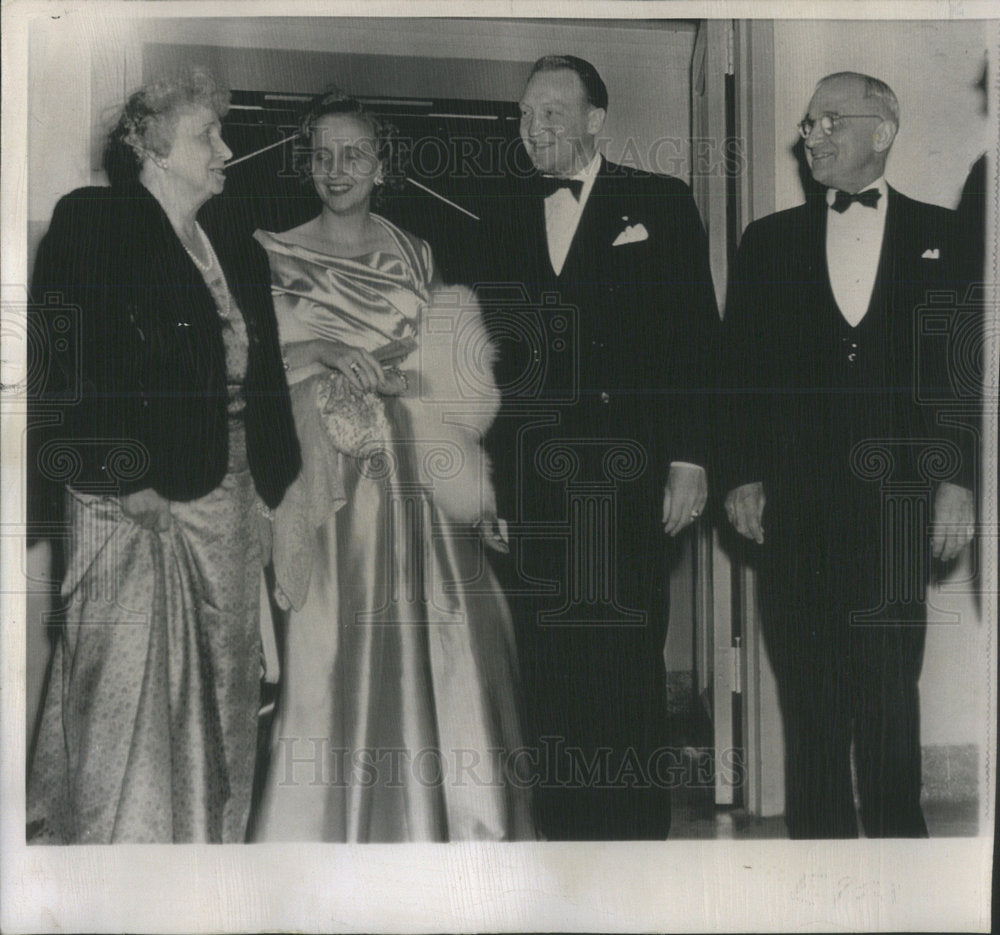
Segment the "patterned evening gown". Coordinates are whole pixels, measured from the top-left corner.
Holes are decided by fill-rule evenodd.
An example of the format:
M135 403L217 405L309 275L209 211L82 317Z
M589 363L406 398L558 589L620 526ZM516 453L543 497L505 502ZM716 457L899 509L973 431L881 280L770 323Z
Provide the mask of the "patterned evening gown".
M66 575L62 587L65 621L55 650L28 788L28 835L32 843L239 842L245 840L252 791L261 669L259 615L261 574L260 508L246 457L242 387L249 343L243 317L230 296L216 260L204 276L220 312L229 386L229 462L222 484L204 497L188 502L170 502L171 524L167 532L150 531L125 518L118 500L68 490L70 526Z

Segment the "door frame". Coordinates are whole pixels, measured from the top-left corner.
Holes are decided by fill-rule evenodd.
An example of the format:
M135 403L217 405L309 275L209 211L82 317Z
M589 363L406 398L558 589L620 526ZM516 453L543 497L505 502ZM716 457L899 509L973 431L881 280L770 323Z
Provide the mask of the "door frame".
M713 724L715 755L715 800L718 805L742 804L749 814L764 817L784 812L784 746L776 685L762 640L755 571L742 555L724 548L718 532L704 524L698 531L695 552L695 616L696 676ZM734 165L726 158L717 158L710 164L725 171L700 172L696 152L692 152L692 187L708 233L710 261L721 313L724 308L728 272L740 236L750 222L775 211L774 22L767 20L707 20L700 22L692 62L692 138L707 138L709 150L723 146L726 157L739 156Z

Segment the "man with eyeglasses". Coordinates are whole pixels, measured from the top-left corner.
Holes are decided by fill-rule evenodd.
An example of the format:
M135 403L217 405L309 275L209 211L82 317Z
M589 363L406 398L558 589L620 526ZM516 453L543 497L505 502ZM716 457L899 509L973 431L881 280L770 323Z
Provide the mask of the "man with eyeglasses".
M740 243L724 326L723 373L731 391L724 463L725 508L735 530L758 545L761 610L765 642L778 684L786 749L786 820L792 838L857 837L858 822L852 790L852 756L863 830L868 837L916 837L928 835L920 804L921 774L918 685L926 628L926 590L933 559L950 562L970 542L973 521L974 440L942 416L950 390L946 341L930 339L922 325L929 309L940 323L962 293L958 270L963 270L953 212L903 196L884 181L885 164L900 123L895 93L880 80L856 73L836 73L820 81L799 127L811 176L827 190L806 203L750 224Z

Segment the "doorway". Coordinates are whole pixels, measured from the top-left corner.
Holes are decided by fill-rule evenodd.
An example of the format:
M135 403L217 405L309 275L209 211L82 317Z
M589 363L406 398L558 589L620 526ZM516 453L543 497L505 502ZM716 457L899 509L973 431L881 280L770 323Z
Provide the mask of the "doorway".
M388 192L377 199L375 211L431 244L440 280L449 283L468 283L473 281L479 218L498 206L497 182L512 172L526 172L518 137L519 111L514 102L443 99L360 98L361 103L387 126L399 156L387 179ZM309 95L275 92L234 91L223 132L236 157L258 153L228 171L225 194L209 203L205 209L226 211L248 230L259 228L278 232L299 225L317 214L320 206L308 179L295 169L296 157L307 143L295 137L298 112L310 99Z
M703 523L694 546L695 588L695 658L700 703L712 725L715 764L715 804L743 806L749 815L764 817L782 814L784 806L783 744L776 686L762 642L752 554L730 528L720 510L714 528ZM711 266L720 310L724 311L728 273L742 232L750 221L775 211L773 162L753 156L769 152L774 140L774 42L772 21L720 20L700 21L692 61L692 189L708 233Z

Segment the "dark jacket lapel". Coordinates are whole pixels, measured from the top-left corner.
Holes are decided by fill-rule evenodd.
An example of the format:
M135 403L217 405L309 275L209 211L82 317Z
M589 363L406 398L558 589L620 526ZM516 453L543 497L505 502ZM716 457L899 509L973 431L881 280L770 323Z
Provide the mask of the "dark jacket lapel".
M828 209L824 195L807 196L805 207L805 227L802 232L803 239L797 248L806 261L808 274L808 281L823 284L830 288L830 279L826 246L827 214Z
M901 229L900 220L901 206L899 194L891 187L887 187L887 198L886 215L878 265L872 291L866 313L866 317L874 313L884 313L892 310L895 304L893 300L895 283L899 279L898 270L898 258L905 254L906 232Z
M577 267L582 264L586 267L591 246L603 236L610 233L609 217L612 213L613 180L610 176L607 159L600 155L601 163L586 204L582 212L561 272L558 277L558 281L586 281L592 278L595 271Z

